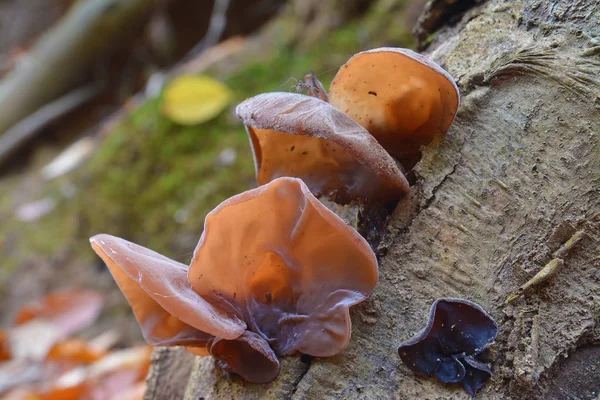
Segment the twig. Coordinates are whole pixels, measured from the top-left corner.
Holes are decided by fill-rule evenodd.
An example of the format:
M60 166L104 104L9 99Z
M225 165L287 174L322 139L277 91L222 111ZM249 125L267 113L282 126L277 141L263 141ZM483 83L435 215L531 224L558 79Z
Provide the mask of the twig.
M221 38L227 24L227 20L226 15L230 4L230 0L215 0L207 32L201 41L189 51L183 59L184 62L201 53L206 49L211 47L217 44Z
M240 36L236 36L225 40L218 44L207 49L199 55L185 62L179 64L168 74L171 76L182 74L197 74L209 68L213 65L243 49L247 39Z
M0 164L5 161L10 153L48 124L76 108L96 96L102 89L104 85L95 84L91 84L86 86L79 88L55 100L44 106L9 129L0 137Z
M226 16L229 6L230 0L215 0L207 32L199 43L193 48L168 72L163 71L155 74L149 79L146 85L145 94L146 97L156 97L161 91L164 85L175 76L190 70L194 73L199 73L193 69L196 67L204 69L203 65L196 65L205 60L205 53L212 52L208 58L209 63L214 62L210 59L214 57L220 58L229 55L228 51L232 51L224 44L234 44L234 52L237 51L236 45L242 43L243 39L236 37L219 44L220 39L225 29L227 21Z
M553 255L554 258L547 264L534 276L505 299L507 304L518 298L526 292L538 286L552 277L561 269L564 264L564 258L572 248L580 242L586 235L584 231L577 231L574 235L561 246Z

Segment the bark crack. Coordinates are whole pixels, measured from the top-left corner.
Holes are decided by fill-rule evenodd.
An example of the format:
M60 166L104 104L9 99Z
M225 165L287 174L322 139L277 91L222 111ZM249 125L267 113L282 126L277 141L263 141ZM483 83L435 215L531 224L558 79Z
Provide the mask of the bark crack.
M285 400L291 400L298 389L298 387L301 381L302 381L309 371L312 364L312 357L305 359L303 358L306 356L301 356L302 358L302 362L306 363L306 367L301 373L294 381L292 385L292 388L290 392L285 398Z
M461 154L461 157L457 161L452 167L451 171L445 175L442 179L432 190L431 195L425 202L425 203L419 210L415 216L416 217L423 211L427 209L434 200L435 200L437 191L441 188L448 179L456 172L457 168L461 163L463 158Z
M431 204L436 198L436 193L457 170L458 167L462 164L464 156L463 154L463 150L466 145L470 140L473 135L472 131L467 134L464 140L457 150L456 155L457 159L453 164L451 170L446 174L443 177L431 190L431 195L425 200L423 204L419 206L410 219L410 223L405 227L405 230L409 230L417 217L424 211L428 209Z
M411 215L409 223L400 230L405 232L410 230L416 218L424 211L428 209L431 204L436 198L436 193L445 183L456 171L458 167L461 163L463 159L462 153L458 160L453 164L452 168L440 181L431 191L431 195L427 198L423 204L418 207L416 211Z

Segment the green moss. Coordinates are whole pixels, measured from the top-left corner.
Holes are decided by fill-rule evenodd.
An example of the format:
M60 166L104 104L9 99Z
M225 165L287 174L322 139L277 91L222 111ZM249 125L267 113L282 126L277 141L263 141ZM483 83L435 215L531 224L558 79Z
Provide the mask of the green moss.
M159 111L160 99L145 103L116 131L109 137L81 179L87 182L79 199L78 210L85 227L84 236L105 232L126 237L167 253L179 252L180 248L176 242L180 231L189 231L198 235L201 231L205 214L223 199L250 187L253 176L253 166L247 138L243 128L226 113L211 121L197 126L180 126L166 119ZM224 166L219 163L219 155L226 148L233 149L239 155L232 165ZM217 186L213 196L202 196L201 204L196 205L198 189L206 185Z

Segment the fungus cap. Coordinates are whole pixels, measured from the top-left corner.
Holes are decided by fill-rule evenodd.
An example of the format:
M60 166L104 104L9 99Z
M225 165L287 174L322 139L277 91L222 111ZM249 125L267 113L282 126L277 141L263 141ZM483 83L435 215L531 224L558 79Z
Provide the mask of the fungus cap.
M424 56L407 49L395 48L378 48L356 54L338 71L330 86L330 103L339 109L370 132L389 153L401 160L414 157L419 152L419 148L434 141L447 131L455 117L459 102L459 91L452 77L442 68Z
M398 197L409 190L408 183L397 163L365 129L328 103L317 98L291 93L265 93L246 100L236 108L236 112L246 126L253 151L258 183L262 185L282 176L291 176L303 179L315 193L350 200L357 198L374 198L387 200Z
M254 383L267 383L276 378L279 372L279 361L267 342L260 336L250 331L246 331L241 337L233 340L229 340L216 338L210 345L210 354L217 360L217 364L226 372L233 372Z
M217 304L213 304L197 295L192 289L187 276L188 267L148 249L111 235L100 234L89 239L93 248L106 264L117 283L132 307L147 342L154 345L170 345L205 346L212 335L228 339L234 339L242 335L246 329L246 324L235 314L228 313Z
M316 199L301 180L293 178L279 178L268 184L233 197L222 203L206 217L204 231L194 254L189 271L189 278L194 291L204 297L211 294L241 310L249 329L268 342L278 355L292 354L297 351L314 356L330 356L344 349L350 339L351 329L349 307L365 299L375 286L377 279L377 262L374 254L364 239Z
M461 383L465 389L473 396L476 392L492 374L491 369L485 364L475 358L491 345L497 334L498 328L496 323L491 316L477 304L469 300L452 298L441 298L432 303L428 322L425 328L408 340L399 345L398 352L404 364L413 371L426 376L436 376L442 383Z

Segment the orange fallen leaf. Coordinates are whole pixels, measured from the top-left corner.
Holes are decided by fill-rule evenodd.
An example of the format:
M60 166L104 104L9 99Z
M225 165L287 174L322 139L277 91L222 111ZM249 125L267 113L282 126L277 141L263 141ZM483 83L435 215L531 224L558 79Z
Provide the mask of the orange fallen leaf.
M125 394L144 380L150 365L151 346L140 346L112 352L88 366L82 366L68 371L55 380L52 387L27 400L96 400L123 399Z
M68 340L56 343L50 350L46 359L52 361L71 361L84 364L90 364L98 360L104 356L106 352L97 350L82 340L74 339Z
M56 388L42 394L38 394L24 400L77 400L84 399L87 392L88 392L89 388L88 384L85 381L84 383L74 386L62 388Z
M0 329L0 361L3 361L10 360L12 356L9 346L8 341L8 337L4 331Z
M57 326L66 337L87 327L93 323L99 315L103 306L104 301L104 297L101 293L90 290L73 290L71 291L61 291L49 294L42 299L25 306L20 310L15 319L15 324L20 325L37 318L51 322Z

